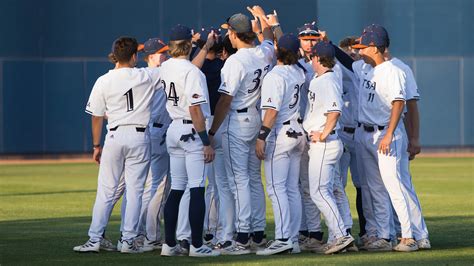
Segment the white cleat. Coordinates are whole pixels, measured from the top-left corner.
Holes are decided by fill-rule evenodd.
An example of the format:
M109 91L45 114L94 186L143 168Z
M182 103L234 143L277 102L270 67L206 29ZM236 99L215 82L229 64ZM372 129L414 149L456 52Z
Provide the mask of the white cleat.
M122 241L121 253L132 254L136 254L145 252L143 250L135 241L131 240L130 242L125 240Z
M277 240L269 242L266 248L262 250L257 251L255 255L272 255L286 252L290 252L293 248L293 244L291 240L289 239L286 241Z
M431 245L429 239L427 238L423 238L425 239L421 239L417 241L418 249L423 250L431 249Z
M293 241L292 246L293 244L293 249L289 252L292 254L297 254L301 253L301 249L299 243L299 241Z
M251 243L244 244L234 241L231 242L233 243L229 246L225 247L221 249L220 250L221 255L242 255L249 254L251 253L250 244Z
M333 244L330 245L329 249L324 252L324 254L332 254L340 251L344 249L348 246L354 242L354 238L350 235L346 235L348 236L341 237L335 240Z
M117 244L116 248L118 252L120 252L122 247L123 242L120 238L117 243Z
M391 251L393 247L391 242L384 239L379 239L367 245L366 248L367 250L372 252L383 251Z
M166 243L162 245L161 254L161 256L170 256L168 257L177 256L183 256L185 255L183 250L179 244L177 244L173 247L168 246Z
M154 250L158 250L162 248L162 243L159 241L150 241L146 239L143 244L143 246L142 248L144 252L149 252Z
M100 249L100 242L93 242L90 240L89 240L84 244L79 246L75 246L72 251L84 253L87 252L93 252L98 253Z
M419 249L417 243L414 239L410 238L402 238L399 244L393 248L393 250L403 252L409 252L416 251Z
M220 252L212 249L206 245L201 245L201 247L197 248L195 248L191 243L190 247L189 256L192 257L212 257L219 256L220 254Z
M117 248L112 242L110 239L104 237L100 242L100 250L109 251L116 251L117 249Z

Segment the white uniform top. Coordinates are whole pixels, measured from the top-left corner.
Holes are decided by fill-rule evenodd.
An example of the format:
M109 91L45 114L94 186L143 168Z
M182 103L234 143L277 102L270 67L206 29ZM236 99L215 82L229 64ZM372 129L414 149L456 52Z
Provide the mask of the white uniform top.
M311 82L308 95L308 105L305 118L303 124L305 131L309 133L312 131L323 131L327 120L327 114L333 112L341 112L342 104L342 96L340 92L342 91L342 82L335 72L328 72L318 77L315 77ZM333 130L337 130L339 127L338 122Z
M406 76L406 86L405 90L406 94L406 100L419 100L420 96L416 81L413 73L410 67L399 59L394 57L390 60L390 61L404 72Z
M206 118L210 117L210 110L208 102L208 91L205 76L200 70L187 59L181 59L171 58L163 63L160 68L160 72L164 89L167 95L167 99L166 108L170 116L173 120L182 119L187 120L191 120L191 116L189 110L189 106L200 105L204 116Z
M221 78L222 82L218 92L233 96L233 98L230 109L233 110L240 110L246 108L255 107L258 99L260 98L260 92L263 78L270 71L273 64L273 58L275 53L273 44L271 41L265 40L262 44L253 48L241 48L227 59L221 71Z
M90 114L96 116L104 116L106 113L108 118L107 127L108 129L126 125L133 125L146 127L150 120L150 111L151 101L155 90L160 88L160 73L157 68L147 72L142 68L121 68L111 70L104 75L98 78L91 92L85 111Z
M262 119L265 115L266 109L273 109L279 112L278 113L275 123L280 125L289 120L296 120L300 117L299 110L300 89L304 86L305 80L305 75L303 70L296 65L277 65L264 78L262 87L261 108L263 110Z
M359 80L359 104L358 121L363 124L372 125L386 126L389 124L392 107L392 102L396 100L405 100L405 91L406 75L402 70L389 61L380 64L373 68L364 67L362 63L357 61L353 63L353 69Z
M306 110L307 109L308 99L309 84L310 84L315 75L315 73L313 69L311 61L306 62L304 58L300 58L298 62L304 67L306 71L305 74L305 83L300 90L300 114L302 119L304 119Z
M358 82L353 72L342 66L339 61L336 61L336 65L340 69L342 76L342 98L343 100L342 113L339 119L341 126L346 126L355 128L357 124L357 118L358 94Z
M150 124L157 123L164 124L162 125L167 125L171 122L171 118L170 118L167 110L166 109L166 94L163 88L162 83L161 81L158 85L157 83L157 85L159 89L154 92L154 95L152 99L151 107L151 111ZM154 68L146 67L145 70L150 72L154 71Z

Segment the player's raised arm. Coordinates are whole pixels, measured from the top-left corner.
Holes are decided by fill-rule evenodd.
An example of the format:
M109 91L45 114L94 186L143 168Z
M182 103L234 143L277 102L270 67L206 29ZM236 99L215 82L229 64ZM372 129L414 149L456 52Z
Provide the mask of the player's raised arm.
M247 8L252 14L253 15L259 19L263 37L264 40L268 40L272 42L273 42L274 38L274 35L268 20L267 16L265 15L265 11L259 6L253 6L252 8L248 7Z
M214 44L217 38L217 33L213 30L212 30L208 33L207 37L206 42L192 61L192 65L193 64L199 68L202 68L208 52L209 50Z

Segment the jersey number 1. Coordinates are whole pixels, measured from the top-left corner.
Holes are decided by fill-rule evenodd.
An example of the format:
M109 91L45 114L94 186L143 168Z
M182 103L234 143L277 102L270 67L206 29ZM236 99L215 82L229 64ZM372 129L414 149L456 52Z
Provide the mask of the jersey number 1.
M134 109L133 94L132 87L131 89L127 91L124 95L126 97L127 103L127 112L133 111Z
M373 93L369 93L368 102L373 102L375 94Z

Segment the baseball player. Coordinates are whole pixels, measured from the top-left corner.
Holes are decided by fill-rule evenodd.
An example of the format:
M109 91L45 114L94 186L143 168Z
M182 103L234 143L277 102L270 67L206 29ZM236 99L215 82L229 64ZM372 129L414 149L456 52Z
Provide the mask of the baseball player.
M329 42L320 41L311 49L312 60L312 64L317 76L311 82L308 95L308 104L305 118L303 124L304 128L311 138L311 142L309 150L309 184L311 197L319 209L323 214L330 232L335 237L335 241L329 245L325 246L322 251L326 254L331 254L340 251L352 243L355 239L346 231L345 226L336 204L333 192L336 165L342 154L342 143L337 135L337 131L339 127L337 122L341 112L342 102L342 82L332 69L335 64L335 52L333 46Z
M134 68L137 61L137 41L130 37L121 37L114 41L112 48L113 54L117 61L117 66L97 80L92 90L86 108L86 112L92 115L92 131L94 148L93 159L100 164L99 170L97 196L95 201L89 235L90 239L83 245L74 247L73 251L82 252L98 252L103 234L113 207L115 192L118 186L122 172L125 172L125 180L126 192L128 200L126 204L126 215L123 224L121 253L139 253L143 250L136 245L134 239L138 233L138 223L145 180L149 170L150 150L149 130L147 128L150 118L150 107L155 89L159 88L160 76L157 69L150 71ZM100 144L100 139L103 120L106 110L108 119L107 130L108 128L103 151Z
M302 250L312 250L320 248L323 243L323 233L321 227L321 213L311 198L309 186L308 169L309 157L308 153L309 147L309 142L308 140L301 158L300 173L300 192L302 199L302 204L303 208L300 229L300 245ZM298 61L305 69L305 83L300 89L300 115L304 120L308 98L308 91L309 85L315 74L311 62L311 49L321 38L321 37L315 22L307 23L298 29L298 37L300 40L300 51L302 58Z
M416 242L413 237L408 208L409 204L407 200L408 194L401 181L400 164L403 140L402 132L398 126L400 117L404 107L405 99L405 90L406 76L402 70L385 60L383 55L387 42L387 36L382 34L378 28L362 33L360 44L354 45L354 48L360 49L360 54L366 63L372 66L369 72L361 71L359 65L353 64L352 68L360 80L359 95L359 105L358 120L362 127L360 138L362 144L361 157L364 161L364 170L372 196L375 216L377 223L377 235L378 239L367 246L368 251L381 251L393 249L397 251L414 251L418 249ZM401 223L402 233L401 242L393 248L390 239L391 209L390 201Z
M421 98L418 89L413 73L409 66L404 63L399 59L391 56L388 48L390 44L388 33L385 28L379 25L374 24L365 28L364 31L371 31L377 28L379 32L386 35L387 43L387 47L384 54L385 59L391 62L402 70L406 75L406 109L404 115L404 123L399 124L404 136L404 143L402 149L402 155L401 168L402 182L408 193L409 210L411 223L413 230L413 235L417 243L419 249L430 249L431 245L429 239L428 230L422 214L421 206L412 183L409 168L409 160L414 158L416 154L420 152L419 135L419 117L417 105L417 101Z
M299 188L299 172L301 155L304 149L305 141L304 132L298 120L300 115L299 110L300 88L305 83L305 74L303 68L298 65L299 39L292 34L285 34L278 41L278 48L276 53L277 65L265 77L262 85L261 106L263 119L261 129L256 144L256 153L258 158L264 161L264 167L266 176L267 192L272 202L275 220L275 240L263 250L257 251L256 255L272 255L287 251L300 252L298 240L298 234L301 221L301 198Z
M182 254L181 247L176 242L175 236L180 200L187 186L190 191L189 216L191 231L191 241L189 256L200 257L216 256L220 254L203 244L202 234L205 211L204 188L205 184L207 163L213 162L214 156L214 151L211 147L205 124L206 118L209 117L208 94L203 73L188 60L191 50L191 29L182 25L175 25L170 32L169 54L173 57L161 65L160 71L168 101L166 107L173 121L167 130L167 147L170 157L171 190L164 209L165 217L165 243L162 248L161 256L177 256Z
M213 136L223 123L222 136L222 143L227 173L234 196L236 211L236 228L237 234L236 241L230 246L221 250L223 254L247 254L251 252L250 234L253 230L253 242L256 246L264 245L265 213L265 199L263 187L261 180L260 169L261 164L255 154L255 144L261 121L256 105L259 98L262 80L271 68L274 54L273 34L266 20L265 13L256 5L252 10L257 11L262 26L265 41L255 48L254 42L256 35L252 31L251 21L246 15L236 14L229 18L221 27L228 29L229 37L233 47L239 50L227 59L221 71L221 78L222 82L219 91L221 95L217 104L213 122L209 134Z

